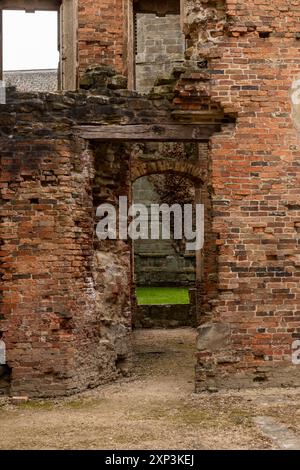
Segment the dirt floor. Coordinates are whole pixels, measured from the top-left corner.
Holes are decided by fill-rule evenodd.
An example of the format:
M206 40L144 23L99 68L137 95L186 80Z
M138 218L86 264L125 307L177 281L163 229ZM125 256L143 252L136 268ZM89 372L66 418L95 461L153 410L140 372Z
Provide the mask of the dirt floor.
M276 389L253 391L194 394L194 357L195 331L189 328L172 330L139 330L134 333L135 353L135 368L131 377L70 398L55 400L33 400L25 404L14 406L4 399L0 399L0 449L193 449L267 449L278 448L274 442L265 437L255 421L255 417L266 416L275 418L277 422L283 424L297 436L300 436L300 391L287 389Z

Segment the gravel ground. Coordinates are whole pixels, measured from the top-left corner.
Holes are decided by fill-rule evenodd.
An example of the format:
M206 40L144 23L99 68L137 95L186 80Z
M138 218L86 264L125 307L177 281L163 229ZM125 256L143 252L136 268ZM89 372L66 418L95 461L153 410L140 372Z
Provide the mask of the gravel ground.
M274 444L264 436L254 420L255 416L271 416L300 436L300 391L287 389L252 390L229 392L194 394L194 358L195 330L182 328L173 330L139 330L134 333L135 357L135 368L131 377L119 381L69 398L54 400L33 400L25 404L14 406L4 399L0 399L0 449L193 449L269 449L276 448Z

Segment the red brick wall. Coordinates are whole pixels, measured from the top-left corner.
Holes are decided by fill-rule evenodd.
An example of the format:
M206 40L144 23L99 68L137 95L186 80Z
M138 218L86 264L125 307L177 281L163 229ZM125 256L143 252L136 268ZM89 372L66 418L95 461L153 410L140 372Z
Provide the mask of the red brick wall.
M120 73L124 71L125 66L123 62L125 42L125 21L123 7L123 0L79 0L78 21L78 30L79 70L81 75L88 67L102 64L111 65Z
M218 294L218 270L219 268L217 260L217 235L212 229L213 218L212 201L213 196L212 183L212 166L210 149L207 143L199 144L199 166L203 171L205 176L203 184L201 187L201 192L200 201L205 207L204 244L200 261L201 271L201 282L198 282L197 288L198 292L198 323L201 324L209 320L211 315L212 305Z
M0 333L7 350L7 366L12 369L10 393L37 396L55 396L68 394L112 380L126 371L131 359L130 331L131 325L131 248L123 241L98 242L95 234L96 210L99 204L109 201L117 206L117 196L129 194L129 157L122 146L100 145L93 146L74 135L73 125L89 122L144 122L146 109L149 121L164 120L170 116L163 105L157 110L145 99L138 99L133 95L125 99L114 96L107 89L107 97L90 96L84 93L48 94L8 93L7 104L0 106L0 288Z
M2 259L1 270L3 274L2 281L1 329L6 343L8 363L12 369L12 391L42 395L62 394L72 382L75 390L79 382L74 379L75 369L74 344L79 318L81 335L94 317L94 304L92 292L88 287L91 283L90 262L92 254L92 205L86 189L89 182L91 161L88 155L81 159L83 149L62 138L51 140L42 137L5 142L1 154L1 187L2 209L1 213ZM84 356L86 347L82 345L80 355ZM87 367L87 379L90 372Z
M129 362L131 354L129 342L130 320L130 250L125 243L111 243L98 242L94 234L96 208L100 202L92 193L92 187L96 185L97 193L102 192L102 203L108 200L110 190L104 187L106 179L111 183L112 174L105 167L105 153L101 155L101 185L95 176L94 154L79 143L57 138L53 134L53 140L45 139L23 140L10 145L6 143L6 151L2 151L1 195L2 199L1 218L1 271L2 275L0 328L7 348L7 363L12 368L11 383L11 393L44 396L67 394L116 378L118 371L118 359ZM126 180L126 171L122 171L122 177L116 183L114 191L118 190L119 181ZM126 161L122 153L122 168L126 170ZM125 188L120 189L124 195L129 191ZM114 171L119 164L116 157Z
M200 352L198 358L198 388L227 383L233 385L264 383L299 383L299 368L291 366L291 342L300 337L299 236L300 207L299 202L300 176L300 139L291 115L291 90L293 82L300 77L300 44L296 37L299 27L300 1L253 1L229 0L224 3L227 8L227 26L219 44L210 46L206 51L212 71L211 90L212 98L221 104L225 111L235 111L237 115L236 127L231 134L215 136L212 140L212 182L214 194L214 215L213 228L218 237L219 253L219 299L214 309L213 321L228 325L230 333L217 349L204 348L206 342L200 342ZM275 373L274 366L287 366L286 374L280 369ZM205 53L195 45L194 54L201 54ZM203 372L206 368L210 369L210 380ZM240 380L231 381L237 370Z
M292 107L292 86L300 76L300 43L298 39L300 1L208 0L196 8L192 16L187 9L186 33L189 37L188 57L203 70L185 74L177 85L174 103L186 120L224 121L235 114L236 122L224 126L223 131L211 140L208 168L209 191L212 198L211 216L206 215L212 229L207 260L215 258L215 242L218 269L205 263L206 293L211 293L198 342L197 389L224 386L300 384L299 367L291 364L291 343L300 337L299 239L300 211L299 203L300 117L297 99ZM128 324L129 287L125 297L112 308L113 301L125 288L120 279L115 279L105 293L100 327L96 305L101 295L97 289L97 275L104 284L109 267L102 252L99 272L94 265L99 247L94 247L92 238L95 195L93 191L94 155L79 141L71 136L73 123L159 123L171 121L170 115L181 117L168 101L154 95L153 101L131 95L127 98L108 91L106 98L79 94L15 96L0 112L1 133L1 305L0 328L8 349L8 365L12 367L13 391L35 394L69 393L115 376L119 329ZM82 70L100 59L122 70L121 1L105 3L85 2L80 5L79 44ZM104 195L111 197L111 191L106 191L105 179L112 181L119 164L110 155L100 168L99 185ZM104 253L112 252L113 264L120 250L124 250L123 274L129 270L129 248L111 245ZM115 337L107 329L106 308L118 318ZM113 354L106 349L107 341L113 343ZM126 312L120 322L120 311Z

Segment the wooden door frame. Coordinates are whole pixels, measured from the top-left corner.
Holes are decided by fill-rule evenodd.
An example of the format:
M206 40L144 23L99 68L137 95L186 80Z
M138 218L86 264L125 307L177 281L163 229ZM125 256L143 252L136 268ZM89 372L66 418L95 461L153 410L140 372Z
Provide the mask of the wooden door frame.
M221 124L176 124L172 123L158 124L138 125L115 125L73 126L74 136L81 138L87 141L116 143L125 142L186 142L209 142L211 136L216 132L220 132L221 128ZM204 250L196 250L196 268L195 279L196 297L195 302L196 314L200 310L198 290L203 280ZM134 253L131 247L130 254L131 294L132 314L136 307L132 301L135 297L134 288L135 284ZM202 184L200 176L195 183L195 203L202 203L203 196L201 186ZM132 188L133 184L132 175L132 166L130 161L130 186L129 197L132 201ZM193 182L193 175L185 175ZM179 173L175 168L173 173ZM158 171L152 174L158 174ZM143 177L142 173L139 177Z

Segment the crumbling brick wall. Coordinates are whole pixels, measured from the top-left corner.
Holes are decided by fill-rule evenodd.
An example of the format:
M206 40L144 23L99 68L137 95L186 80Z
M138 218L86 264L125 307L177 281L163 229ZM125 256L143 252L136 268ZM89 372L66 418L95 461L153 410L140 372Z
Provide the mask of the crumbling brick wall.
M300 335L299 298L299 169L300 143L299 78L299 0L265 2L261 0L186 0L184 12L184 31L188 41L185 66L170 77L165 97L161 87L156 87L148 100L126 90L114 91L123 81L110 70L99 67L96 78L90 74L83 84L88 89L96 80L99 89L80 93L9 95L7 105L1 107L1 296L0 331L7 347L7 362L11 370L12 392L44 396L71 393L113 378L130 358L130 345L128 341L130 289L125 293L120 277L125 278L131 263L129 247L117 244L94 246L95 182L103 173L96 163L98 153L94 147L76 136L74 124L159 124L179 121L206 126L217 123L221 129L202 150L206 156L202 164L206 173L207 220L211 230L204 251L204 272L196 372L196 390L262 385L299 385L299 366L292 365L292 344ZM124 19L121 0L111 1L99 2L82 1L79 7L79 60L81 72L94 63L114 64L120 73L124 68ZM104 153L103 164L107 173L100 187L104 195L118 194L114 173L115 168L126 172L126 157L122 165L118 157L112 160ZM117 321L106 320L97 306L102 303ZM114 266L115 278L110 276L110 266ZM209 256L215 261L209 266Z
M186 27L194 41L189 54L196 59L205 58L211 71L211 98L220 103L224 110L237 115L236 126L228 135L220 134L212 139L211 153L213 204L213 230L217 237L219 274L219 297L212 302L213 308L211 320L200 329L198 345L197 389L222 386L242 386L292 384L299 385L299 367L292 365L292 342L300 336L299 303L300 299L299 282L299 146L297 86L300 71L298 34L298 15L300 2L269 1L222 1L190 2Z
M79 72L81 76L88 67L103 64L111 66L120 73L124 72L126 66L125 61L127 34L125 23L125 9L123 0L79 0L78 9L78 50Z
M126 373L131 360L130 332L131 328L131 247L125 242L99 242L95 236L96 208L102 202L117 202L117 195L128 195L130 182L129 158L123 150L99 144L95 146L78 137L73 129L75 125L92 121L102 123L120 123L125 119L130 123L143 122L146 108L149 121L169 119L169 103L156 109L148 100L137 100L134 94L125 99L107 88L99 97L86 92L57 94L8 92L7 105L1 105L0 123L1 131L1 264L0 331L6 347L7 365L11 371L11 393L35 396L55 396L69 394L114 379L121 373Z

